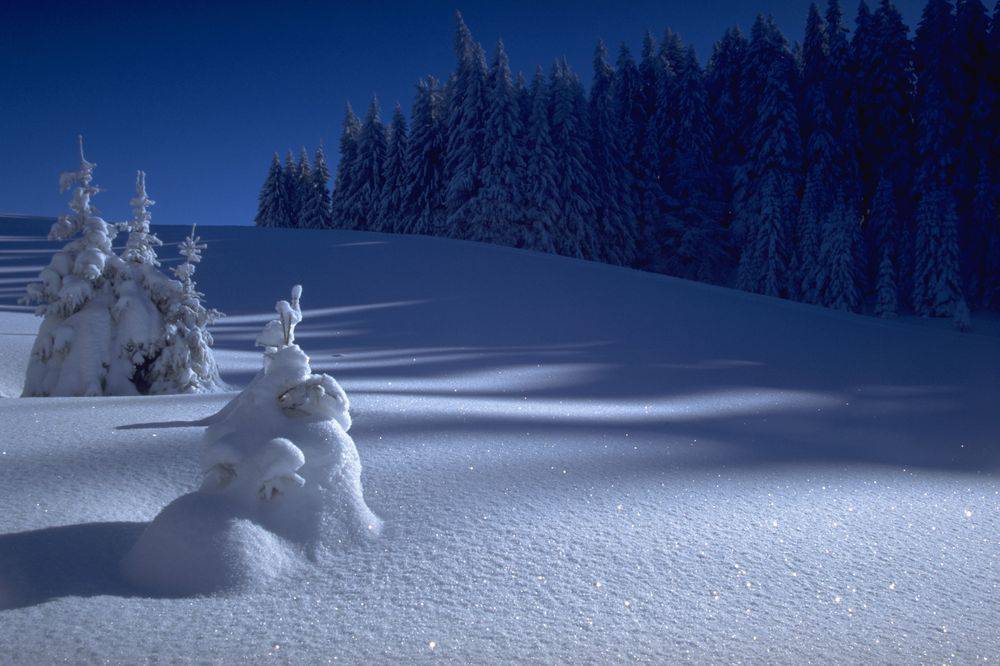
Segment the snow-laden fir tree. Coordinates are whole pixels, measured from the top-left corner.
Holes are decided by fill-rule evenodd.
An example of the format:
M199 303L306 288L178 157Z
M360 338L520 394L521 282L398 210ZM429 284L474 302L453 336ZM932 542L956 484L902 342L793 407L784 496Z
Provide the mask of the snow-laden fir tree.
M137 173L135 195L131 201L133 216L127 226L129 235L121 258L113 253L111 244L113 233L91 204L91 197L100 190L92 183L94 165L84 158L81 137L79 148L80 168L60 176L61 189L72 189L71 214L61 216L50 232L51 239L68 241L40 274L40 282L28 286L26 302L38 304L36 312L43 317L26 374L24 396L134 395L140 393L208 391L222 388L210 347L212 340L206 329L215 313L205 309L190 281L171 280L158 269L159 263L155 250L160 241L149 231L151 199L147 196L145 173ZM179 339L192 350L190 357L170 362ZM190 318L180 310L193 311L197 316ZM184 327L178 331L177 319L183 319Z
M60 191L72 190L71 213L61 215L49 232L49 239L67 241L66 245L53 256L49 264L40 274L40 282L28 284L25 302L37 305L35 313L43 318L31 353L23 392L23 396L80 395L97 396L105 393L108 367L111 362L110 342L112 335L111 309L114 299L110 282L114 272L124 264L112 251L112 231L93 206L90 199L101 190L92 182L95 165L85 159L82 135L78 138L79 164L77 170L60 174Z
M468 206L468 214L459 222L462 226L461 237L477 241L516 246L524 240L518 228L522 223L522 179L525 175L521 147L515 142L521 133L520 112L507 57L502 41L498 41L494 61L489 75L486 95L485 128L483 143L484 161L480 174L481 186Z
M372 229L376 222L383 190L384 170L388 141L386 129L381 120L378 98L373 96L366 114L357 143L357 151L353 164L351 176L351 189L346 193L345 210L350 228L361 230Z
M892 180L883 175L877 188L868 222L872 230L870 237L874 238L876 247L881 256L876 274L875 289L875 315L882 317L891 317L897 314L899 307L899 277L896 261L897 254L896 231L898 227L895 208L895 200L892 190Z
M859 256L861 249L861 241L859 219L853 208L842 193L836 193L831 210L826 215L820 252L820 269L817 277L820 301L825 307L847 311L855 311L859 309L861 301L861 292L859 286Z
M835 169L834 122L828 103L830 65L828 60L826 37L822 19L815 4L810 4L803 50L803 62L802 93L805 124L803 131L806 141L805 151L806 179L798 216L797 252L799 297L805 302L820 303L820 251L823 241L822 234L826 218L834 204Z
M564 255L591 259L600 256L597 240L592 202L594 186L591 176L590 158L588 148L586 103L580 82L564 59L558 59L553 66L549 84L550 100L551 135L557 169L556 181L558 214L555 223L556 235L554 239L557 252Z
M134 264L150 265L156 267L160 265L155 248L161 246L162 242L150 229L151 215L148 208L156 203L148 197L146 190L146 174L142 171L138 171L136 178L136 194L130 202L133 212L133 217L129 225L127 240L122 256L125 261Z
M300 286L294 286L291 301L279 301L276 306L278 318L267 323L257 342L264 347L264 367L250 383L218 412L200 421L160 424L166 426L207 426L200 449L201 487L174 500L155 517L122 561L122 573L133 586L163 593L189 595L241 590L276 576L302 552L314 562L327 553L338 553L354 542L377 538L383 524L365 503L361 480L361 463L356 446L348 433L351 425L348 396L331 376L313 373L308 357L295 341L295 325L302 319Z
M689 279L718 283L724 277L727 252L722 222L724 209L720 197L718 180L712 164L713 130L707 104L703 75L693 48L683 50L673 86L675 99L671 135L669 167L670 186L668 190L674 206L666 222L674 226L670 234L672 243L665 250L660 262L664 272Z
M377 229L384 232L392 232L401 228L407 187L406 172L406 159L409 141L407 123L400 106L397 102L389 130L389 139L385 162L380 207L378 214Z
M280 159L277 153L274 153L268 173L259 195L258 202L258 211L254 220L256 225L262 227L281 227L290 225L291 212L287 189L285 185L284 175Z
M176 280L172 282L162 315L164 323L164 347L151 362L148 375L149 393L166 393L212 392L224 389L211 348L213 340L208 328L223 313L206 307L202 302L203 296L197 289L193 277L202 252L207 246L195 234L195 229L180 243L179 252L184 261L171 269Z
M914 181L914 193L917 200L912 299L913 309L922 316L953 316L959 303L963 298L958 240L958 215L952 176L955 154L954 143L954 112L949 94L954 74L951 5L945 0L929 0L925 7L915 38L915 59L918 75L916 107L918 167Z
M393 230L398 233L443 234L444 230L444 133L441 94L437 80L431 76L418 82L412 113L412 127L406 154L405 198L399 227Z
M316 149L313 166L307 173L308 182L303 186L307 194L301 215L301 228L318 229L323 229L332 227L330 191L328 185L330 176L322 146Z
M310 213L309 209L312 205L312 199L314 194L311 167L307 150L303 145L300 150L299 157L295 167L294 176L291 180L295 201L296 217L294 226L298 228L308 228L310 223L306 218Z
M531 87L532 108L525 134L525 163L523 224L520 228L522 237L518 243L521 247L547 252L556 252L556 221L559 214L557 203L558 194L556 156L552 141L549 114L549 90L542 68L537 67Z
M612 95L614 72L608 61L608 54L603 42L599 42L595 50L593 67L594 71L589 100L589 122L590 146L593 168L594 192L594 205L600 232L599 244L602 254L602 260L608 263L630 266L637 261L637 234L630 196L631 191L625 157L622 152L622 141Z
M331 199L331 214L333 225L339 228L350 228L348 207L349 195L354 189L353 175L357 158L358 144L361 128L360 122L349 103L346 106L342 132L339 144L339 157Z
M454 237L460 237L469 212L468 208L481 187L481 170L484 163L483 142L487 70L483 49L473 38L460 13L456 11L456 33L455 48L458 66L448 86L445 107L448 111L445 162L445 203L447 210L448 233Z
M765 66L766 77L762 81L756 118L744 169L748 178L748 186L736 214L743 241L737 276L737 288L773 296L787 296L795 294L791 266L794 221L797 207L797 183L800 166L800 136L794 91L795 81L795 67L785 41L773 20L759 17L754 26L750 54Z
M291 148L286 153L282 174L284 187L288 203L289 214L286 226L294 228L299 226L299 222L303 201L301 189L300 165L296 163Z
M741 102L741 87L743 63L747 46L746 40L738 29L733 28L726 31L720 41L715 44L707 72L707 83L708 105L714 128L713 164L721 180L721 197L724 204L724 225L728 227L732 224L736 169L743 161L746 149L746 124L747 110Z

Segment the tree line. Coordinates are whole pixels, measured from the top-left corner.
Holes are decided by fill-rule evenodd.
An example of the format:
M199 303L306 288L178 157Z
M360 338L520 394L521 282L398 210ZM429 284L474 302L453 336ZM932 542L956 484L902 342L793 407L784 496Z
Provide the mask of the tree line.
M1000 3L989 14L980 0L928 0L913 38L891 0L882 0L873 11L861 0L852 34L845 25L838 0L829 0L823 11L811 4L802 43L789 44L771 17L758 15L748 38L737 28L726 30L703 69L693 49L669 28L659 40L647 32L638 59L622 43L613 62L603 42L596 45L589 92L563 58L526 80L512 75L503 43L498 41L490 62L458 12L455 38L456 68L443 84L430 75L418 83L409 123L398 104L386 128L375 97L362 120L347 105L332 191L323 151L273 160L259 197L258 225L425 234L496 243L633 267L851 311L870 311L885 318L907 310L923 316L954 316L960 329L968 326L968 308L1000 308L1000 220L998 214Z

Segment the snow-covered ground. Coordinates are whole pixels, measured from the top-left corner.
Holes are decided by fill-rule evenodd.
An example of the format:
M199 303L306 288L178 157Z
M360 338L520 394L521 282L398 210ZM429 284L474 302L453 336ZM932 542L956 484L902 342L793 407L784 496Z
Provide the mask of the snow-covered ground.
M117 563L153 517L174 498L197 487L202 429L115 430L121 424L207 417L233 396L0 399L0 608L0 664L107 661L470 662L865 662L995 662L1000 650L1000 338L980 332L965 335L919 322L881 321L608 266L470 243L372 234L211 227L200 230L209 246L197 277L209 303L231 315L214 326L224 380L243 386L261 365L253 340L293 282L304 285L303 320L295 335L317 370L332 373L350 395L366 501L385 522L381 537L292 568L242 595L199 598L151 598L121 582ZM0 226L0 395L17 395L37 320L15 303L25 284L47 261L51 245L36 240L45 227L21 221ZM188 229L158 227L169 258Z

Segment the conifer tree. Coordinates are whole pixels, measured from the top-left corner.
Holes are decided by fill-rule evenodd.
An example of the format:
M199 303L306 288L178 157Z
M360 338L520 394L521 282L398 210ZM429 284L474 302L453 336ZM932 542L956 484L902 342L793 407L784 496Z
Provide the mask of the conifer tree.
M707 72L707 90L709 107L714 129L713 163L720 179L722 200L724 205L724 225L729 228L733 219L737 169L744 161L748 133L746 121L748 110L742 102L741 87L747 43L739 29L731 28L725 32L721 40L715 44Z
M625 157L622 151L622 141L615 111L613 96L613 70L608 62L608 54L603 42L599 42L595 50L593 79L589 98L590 145L593 167L594 193L594 206L600 232L599 244L604 262L622 265L634 265L637 255L637 231L629 197L630 189Z
M207 247L196 234L193 226L191 232L181 243L178 250L185 261L171 269L178 282L173 283L168 306L163 316L166 334L163 348L151 363L144 382L148 384L150 393L198 393L225 390L211 348L213 340L208 327L223 314L202 304L204 295L197 290L193 277L202 252Z
M914 42L917 73L917 143L918 163L914 191L917 200L912 303L915 311L922 316L953 316L958 305L963 299L958 241L958 217L951 172L954 161L954 112L948 92L954 74L953 19L950 4L945 0L929 0L924 9Z
M875 278L876 315L884 317L895 316L899 308L899 286L901 277L898 264L899 248L897 233L899 228L895 205L895 199L892 189L892 179L883 174L879 181L873 201L868 224L871 231L870 236L874 241L874 245L880 256Z
M273 227L288 226L290 215L289 204L282 166L278 154L274 153L268 173L259 195L258 211L255 217L255 225L262 227Z
M298 227L303 199L301 189L300 166L295 162L292 151L290 148L286 153L285 161L282 173L282 178L288 204L289 215L282 226L291 227Z
M559 59L554 63L550 79L550 100L551 136L556 162L559 166L556 179L558 215L556 221L556 250L561 254L592 259L599 255L592 203L594 188L587 136L586 103L581 84L564 59Z
M521 240L516 228L521 224L522 190L524 167L522 152L516 141L521 132L519 106L509 67L508 59L502 41L498 41L494 61L489 75L486 102L484 145L484 163L481 172L481 187L470 204L468 216L461 221L465 228L461 235L472 240L515 246Z
M412 113L412 126L406 158L406 187L400 226L394 230L401 233L440 234L444 233L444 134L441 94L437 80L431 77L418 82Z
M333 227L332 212L332 205L330 187L330 173L322 144L316 149L314 160L312 174L314 193L314 203L315 211L312 218L316 228L326 229Z
M384 167L383 190L380 199L380 209L378 214L377 229L384 232L392 232L401 228L404 203L406 194L406 158L409 140L407 124L400 105L396 103L389 133L389 140Z
M806 180L798 215L797 257L799 272L799 297L806 302L817 303L820 298L821 248L823 244L822 234L826 219L834 203L835 164L834 125L832 114L828 105L829 77L831 69L828 58L828 49L823 21L815 4L810 4L803 47L803 67L802 88L804 136L806 143L805 158Z
M335 180L331 196L331 215L334 226L341 228L350 228L348 204L349 194L354 188L353 175L357 158L358 142L361 130L361 125L349 102L346 106L342 132L339 144L339 154L340 158L337 167Z
M827 307L840 310L855 311L859 308L861 300L859 265L859 254L861 247L860 227L857 214L841 192L834 196L833 206L827 215L823 231L820 260L822 267L818 280L821 303Z
M797 177L800 167L800 139L795 97L795 66L785 40L772 19L760 16L754 24L748 61L766 67L749 149L743 170L748 181L736 219L743 240L736 284L742 289L774 296L786 296L795 291L791 271L793 244L792 227L797 208Z
M549 113L549 91L542 68L539 66L536 70L530 89L532 108L525 134L524 223L520 228L522 236L516 244L521 247L547 252L556 252L556 224L560 212L557 205L558 195L556 155L552 140Z
M384 170L388 140L386 130L381 120L377 96L372 97L357 143L357 154L355 158L351 175L352 187L348 192L346 203L347 220L351 229L368 230L374 227L380 207L380 201L383 190Z
M160 263L157 257L155 248L162 245L162 241L150 231L150 224L151 216L148 208L156 203L146 195L146 173L140 170L136 176L136 194L130 202L133 212L133 216L128 226L128 235L122 258L132 264L140 264L158 267Z
M689 47L684 52L676 73L674 112L672 120L674 141L671 145L670 198L675 204L667 222L675 227L669 231L673 241L666 256L662 257L664 272L690 279L715 282L722 278L726 259L726 247L722 225L724 208L719 196L718 178L712 168L713 128L707 105L704 77L693 48Z
M449 236L461 237L470 202L474 199L481 185L481 170L484 160L483 151L486 75L485 57L481 46L475 42L460 13L456 11L457 26L455 48L459 66L450 82L448 100L447 143L445 162L447 223Z

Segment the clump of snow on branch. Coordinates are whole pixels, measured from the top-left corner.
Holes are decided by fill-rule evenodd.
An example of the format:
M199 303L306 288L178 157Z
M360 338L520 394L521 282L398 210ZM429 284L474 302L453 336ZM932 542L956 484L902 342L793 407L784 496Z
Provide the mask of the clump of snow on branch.
M298 552L315 559L328 550L379 535L382 523L366 504L362 491L360 458L348 430L352 426L347 395L331 375L313 373L307 356L295 342L295 327L302 319L300 286L293 287L290 300L276 303L277 318L268 322L256 342L263 347L263 367L246 388L217 413L198 423L207 426L201 458L202 488L174 501L152 522L123 563L124 572L135 584L169 593L202 593L252 586L280 572Z
M145 172L137 172L132 220L119 226L105 223L90 200L101 190L92 182L95 165L84 157L82 137L78 137L79 167L60 176L61 191L72 190L69 213L62 215L50 230L49 239L68 241L41 272L38 281L28 285L23 302L36 305L36 313L43 318L30 358L22 394L28 396L132 395L136 394L214 391L223 388L211 350L212 340L207 328L220 313L205 307L191 277L204 245L193 237L181 248L187 262L174 269L175 281L160 271L155 248L162 244L150 229L152 199L147 195ZM121 257L115 254L111 244L121 227L129 232Z

